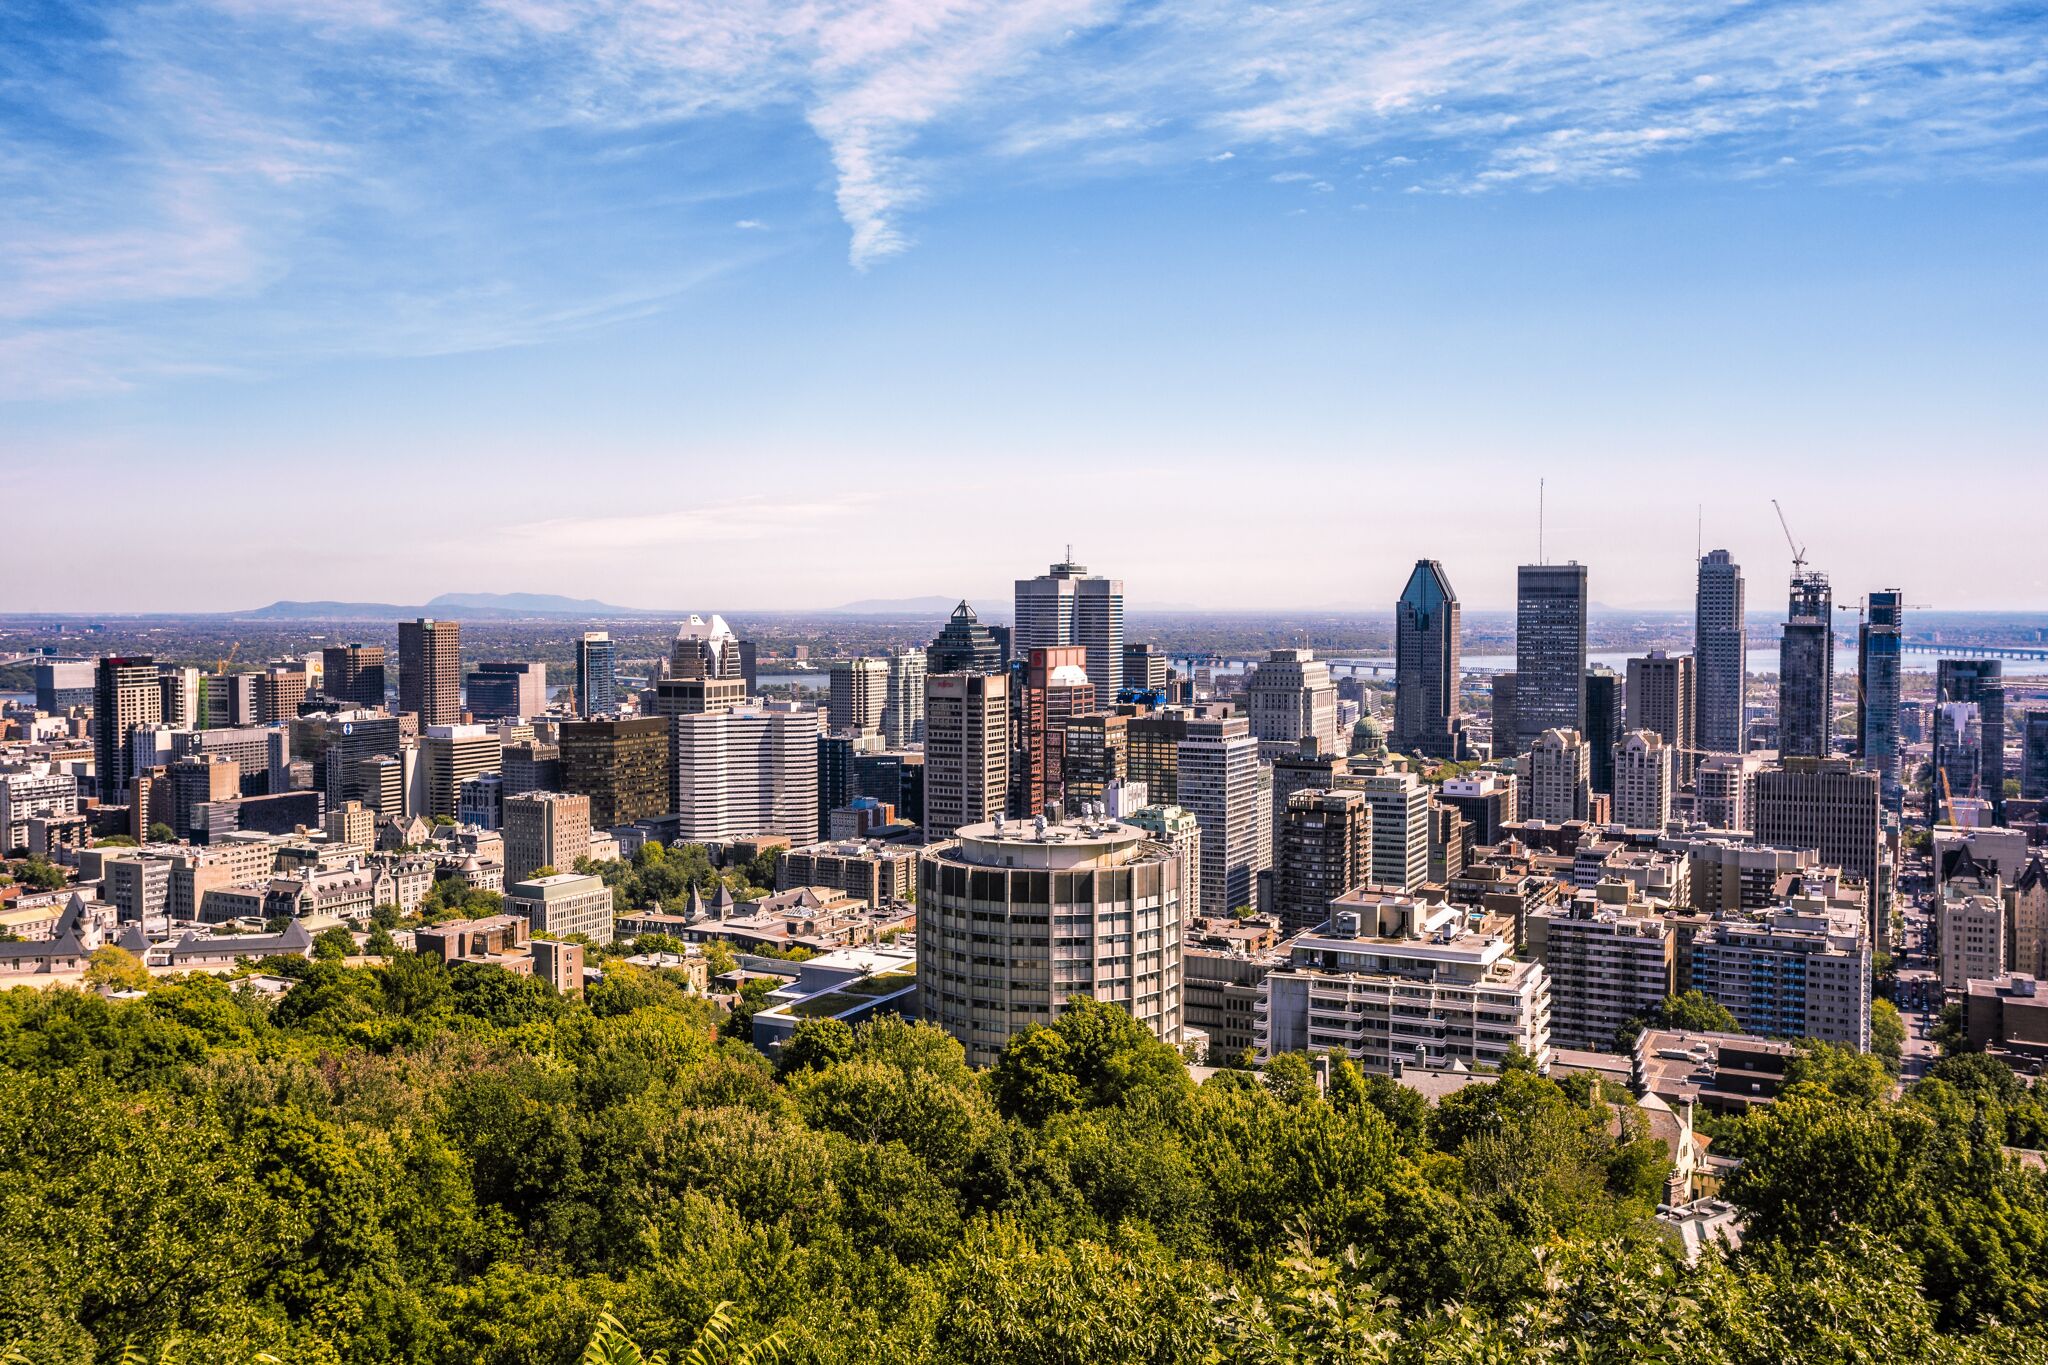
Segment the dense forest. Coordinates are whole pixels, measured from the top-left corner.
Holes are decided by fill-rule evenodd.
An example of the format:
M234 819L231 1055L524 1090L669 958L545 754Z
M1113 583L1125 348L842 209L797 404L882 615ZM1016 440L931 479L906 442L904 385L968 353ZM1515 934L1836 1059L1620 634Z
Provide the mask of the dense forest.
M380 967L273 961L297 982L276 998L202 976L158 983L138 1000L21 988L0 997L0 1354L8 1361L464 1365L669 1359L1065 1363L1484 1361L2016 1361L2048 1359L2048 1182L2003 1150L2048 1128L2040 1103L1993 1060L1952 1057L1897 1101L1874 1060L1814 1048L1779 1102L1716 1133L1746 1163L1729 1191L1749 1219L1745 1248L1686 1267L1652 1220L1668 1161L1627 1095L1517 1067L1436 1104L1339 1061L1324 1095L1306 1058L1192 1083L1179 1058L1114 1008L1082 1002L976 1074L950 1039L923 1025L809 1023L775 1066L733 1034L745 1028L663 975L613 962L581 1001L503 971L398 954Z

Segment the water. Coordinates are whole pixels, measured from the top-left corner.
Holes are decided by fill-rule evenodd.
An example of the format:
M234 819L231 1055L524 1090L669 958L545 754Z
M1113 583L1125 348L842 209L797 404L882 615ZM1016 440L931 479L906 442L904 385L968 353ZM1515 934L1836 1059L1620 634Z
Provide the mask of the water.
M1517 667L1514 654L1465 655L1461 662L1466 675L1488 676ZM1779 650L1774 647L1750 647L1746 656L1750 676L1775 676L1779 667ZM2001 660L2005 679L2048 678L2048 660L2007 660ZM1602 651L1588 654L1589 664L1603 665L1625 676L1629 659L1642 656L1646 651ZM1344 677L1344 666L1334 664L1337 658L1355 658L1379 666L1381 676L1391 679L1393 664L1392 656L1340 655L1331 656L1336 674ZM1835 666L1838 688L1845 678L1853 680L1857 661L1853 649L1837 649ZM1904 673L1934 673L1937 655L1906 655L1902 665ZM1235 673L1244 671L1241 664L1216 665L1216 672ZM1187 657L1176 657L1173 664L1184 672L1190 667Z

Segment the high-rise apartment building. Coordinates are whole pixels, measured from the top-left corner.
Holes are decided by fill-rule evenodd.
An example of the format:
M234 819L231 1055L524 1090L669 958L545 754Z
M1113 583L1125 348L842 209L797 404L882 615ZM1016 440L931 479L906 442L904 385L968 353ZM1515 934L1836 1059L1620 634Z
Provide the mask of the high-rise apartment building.
M466 708L473 720L479 723L507 720L524 720L543 714L547 708L548 691L545 662L480 662L466 678Z
M1463 759L1459 690L1462 671L1460 602L1437 560L1419 560L1395 607L1395 717L1390 743L1395 751L1448 759Z
M1033 1024L1051 1024L1076 994L1119 1005L1162 1040L1176 1046L1183 1040L1182 923L1180 872L1174 852L1139 829L1115 822L1049 823L1040 831L1034 822L970 824L924 853L919 871L917 977L920 1016L960 1041L971 1065L991 1065L1014 1036Z
M1587 664L1588 579L1586 567L1573 563L1562 565L1524 565L1518 571L1515 719L1520 749L1527 747L1547 730L1562 729L1584 734L1584 682Z
M257 725L260 721L260 709L258 699L257 676L254 672L241 672L205 675L202 679L202 688L205 698L205 726L210 729Z
M546 791L507 796L503 803L504 873L507 885L526 879L545 866L562 872L573 871L576 863L589 855L591 826L589 798L578 794Z
M256 675L257 723L267 725L288 722L298 716L300 708L310 689L311 677L300 667L274 666Z
M1179 871L1180 887L1179 903L1183 908L1184 921L1197 915L1201 897L1201 860L1202 838L1200 822L1193 812L1172 804L1153 804L1138 809L1125 818L1124 823L1145 831L1152 840L1167 847L1175 856Z
M422 732L420 744L426 802L423 814L430 818L444 816L452 819L458 816L462 784L482 774L500 770L501 744L496 730L483 724L431 725Z
M988 822L1005 811L1010 781L1009 679L1002 674L932 673L926 679L925 806L925 833L927 840L949 839L957 828Z
M1709 753L1741 753L1747 751L1745 584L1740 568L1726 549L1716 549L1699 559L1695 627L1695 732L1697 747Z
M1577 730L1550 729L1535 737L1526 753L1518 760L1522 818L1557 823L1588 818L1590 799L1590 764L1587 744Z
M1274 837L1272 910L1279 918L1283 932L1291 934L1325 923L1332 900L1372 880L1373 810L1361 792L1303 790L1289 796Z
M678 837L685 842L724 843L746 835L779 834L802 846L819 837L819 715L815 708L772 702L720 712L678 717L672 721Z
M589 797L592 828L607 829L663 814L670 810L669 749L669 719L657 716L564 722L559 731L563 788Z
M204 717L201 708L201 675L197 668L159 665L159 682L163 723L178 729L191 730L203 728ZM296 714L295 704L291 714Z
M1942 804L1951 799L1978 797L1989 802L1993 824L2004 822L2005 736L2005 692L2000 659L1944 659L1937 662L1932 790L1928 802L1930 823L1943 822Z
M992 674L1003 670L1007 653L990 628L981 625L973 608L963 599L955 608L948 622L927 650L927 674L962 673Z
M1940 967L1943 990L1950 992L1965 992L1971 980L1993 980L2005 972L2005 905L1994 877L1987 892L1957 888L1943 891L1938 912L1936 937L1940 950Z
M322 649L322 693L330 699L348 706L380 709L386 704L386 651L383 646L348 643Z
M880 724L885 745L895 750L923 744L925 679L927 675L927 652L920 647L895 650L887 658L887 676Z
M1258 743L1243 715L1190 716L1177 747L1177 803L1194 813L1202 828L1202 914L1225 915L1242 906L1255 905L1257 875L1268 866L1267 821L1260 802Z
M1628 661L1625 707L1627 732L1648 731L1660 736L1673 757L1676 783L1690 787L1699 754L1694 735L1696 715L1696 669L1693 657L1656 650Z
M830 666L828 704L828 725L834 731L850 730L859 733L879 732L888 693L890 667L887 660L879 658L858 658L833 662Z
M1593 793L1612 794L1614 787L1614 752L1627 730L1628 688L1624 677L1605 665L1591 665L1586 673L1586 728L1584 732L1589 758L1589 786Z
M1779 750L1782 757L1824 758L1831 755L1834 693L1834 646L1831 587L1827 575L1814 571L1800 571L1792 579L1788 615L1782 637L1779 692Z
M155 660L148 656L114 656L97 659L94 689L94 712L92 726L96 778L103 803L114 804L125 801L132 783L133 736L137 726L162 722L162 692Z
M1373 848L1371 866L1373 885L1412 893L1428 880L1430 788L1411 772L1349 774L1336 780L1341 788L1358 791L1372 810Z
M578 717L586 719L610 714L618 710L615 646L607 631L586 632L579 638L576 648L576 709Z
M1656 1008L1673 992L1677 942L1666 919L1649 906L1631 900L1626 883L1611 883L1580 893L1568 904L1532 910L1525 919L1530 955L1542 963L1550 982L1552 1043L1565 1048L1610 1050L1621 1025Z
M1690 949L1690 985L1732 1012L1744 1033L1768 1037L1810 1038L1859 1051L1869 1050L1872 949L1863 925L1854 913L1832 910L1816 898L1755 915L1722 914L1695 937Z
M1886 803L1894 805L1901 790L1901 746L1899 728L1903 634L1903 593L1896 589L1872 592L1867 599L1865 617L1860 627L1858 645L1857 752L1864 764L1879 773Z
M1628 828L1662 830L1670 819L1675 764L1673 748L1654 730L1632 730L1615 749L1612 821Z
M1695 774L1694 820L1712 829L1735 831L1750 829L1751 792L1755 776L1763 765L1748 754L1712 754L1704 758Z
M2022 796L2036 800L2048 798L2048 708L2026 713L2023 720L2021 771L2020 777Z
M1267 763L1284 754L1301 752L1301 740L1312 737L1319 753L1344 753L1339 741L1335 685L1331 680L1328 665L1315 659L1312 651L1305 649L1274 649L1245 683L1246 713L1253 736L1259 741L1259 757Z
M420 727L451 725L461 722L461 639L459 622L424 618L399 624L399 711L418 715Z
M1047 573L1032 579L1016 579L1011 649L1013 656L1027 658L1032 648L1078 645L1087 650L1086 669L1095 687L1097 709L1113 709L1122 686L1124 638L1124 594L1121 580L1089 575L1085 566L1072 561L1071 546L1066 560L1051 566Z
M1848 759L1786 759L1781 766L1756 773L1752 790L1751 828L1758 843L1787 850L1817 849L1822 864L1842 869L1872 887L1872 914L1877 915L1877 886L1883 869L1880 779L1877 774L1856 768ZM1874 934L1873 942L1886 941Z

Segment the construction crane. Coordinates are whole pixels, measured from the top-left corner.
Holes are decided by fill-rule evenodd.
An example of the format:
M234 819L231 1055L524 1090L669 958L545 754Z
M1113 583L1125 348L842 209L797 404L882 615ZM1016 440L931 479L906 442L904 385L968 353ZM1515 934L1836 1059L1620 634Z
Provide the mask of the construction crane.
M217 660L216 674L224 674L228 665L233 662L238 655L241 645L241 641L237 641L232 644L229 654Z
M1787 520L1777 499L1772 498L1772 504L1776 512L1789 547L1792 551L1795 576L1804 570L1805 562L1805 547L1798 545L1789 529Z

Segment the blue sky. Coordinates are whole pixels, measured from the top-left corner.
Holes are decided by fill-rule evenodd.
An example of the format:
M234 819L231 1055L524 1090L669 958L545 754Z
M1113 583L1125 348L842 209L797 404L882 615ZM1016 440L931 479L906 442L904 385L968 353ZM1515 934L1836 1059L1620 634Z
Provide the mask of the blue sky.
M1502 606L1535 542L1536 479L1548 479L1549 551L1591 563L1595 598L1623 606L1686 602L1696 520L1747 564L1758 605L1776 600L1786 561L1771 496L1845 596L1886 585L1947 609L2048 603L2038 510L2048 489L2048 14L2037 4L1304 3L1135 5L1056 0L777 4L209 0L54 6L0 2L0 455L9 488L93 497L10 510L0 610L215 609L299 596L417 601L446 590L546 590L633 604L745 609L929 593L995 594L1071 542L1142 604L1385 607L1417 555L1441 557L1468 604ZM165 575L162 537L193 517L227 531L214 562Z

